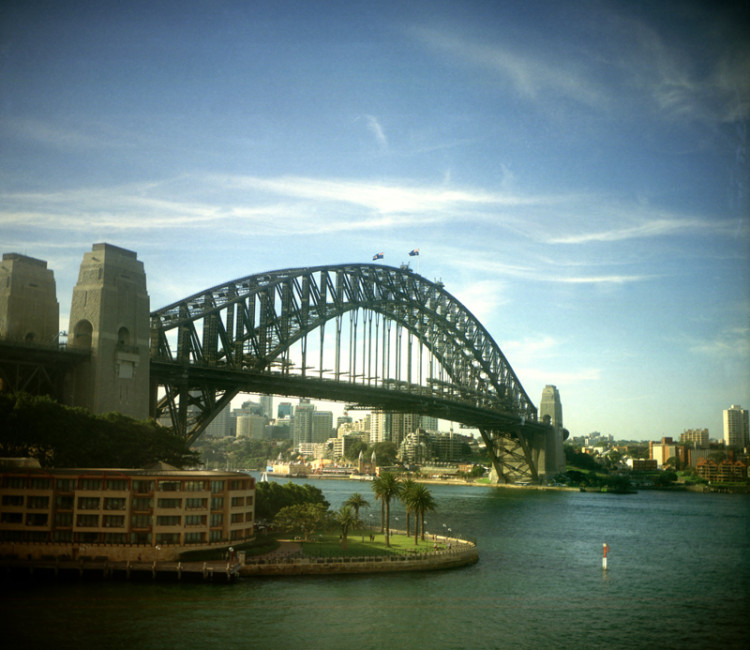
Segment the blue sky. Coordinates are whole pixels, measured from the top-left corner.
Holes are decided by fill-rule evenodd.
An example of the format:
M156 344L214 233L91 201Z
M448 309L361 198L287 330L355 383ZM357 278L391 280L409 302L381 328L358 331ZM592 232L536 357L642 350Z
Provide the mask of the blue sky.
M384 251L384 263L397 266L419 247L419 272L439 280L486 325L537 406L545 384L556 384L563 400L564 422L574 436L600 430L620 438L653 439L707 426L713 439L722 437L721 411L734 403L750 406L750 203L748 199L748 133L750 105L750 15L746 3L601 1L441 2L33 2L5 2L0 9L0 250L46 259L55 274L64 327L81 256L101 240L137 251L147 270L152 309L236 277L279 268L370 261L374 252Z

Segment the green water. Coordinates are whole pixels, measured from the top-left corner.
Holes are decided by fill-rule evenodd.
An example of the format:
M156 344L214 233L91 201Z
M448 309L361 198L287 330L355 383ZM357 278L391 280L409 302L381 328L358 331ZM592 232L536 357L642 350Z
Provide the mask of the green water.
M1 610L4 647L107 648L429 648L745 648L750 630L750 502L749 496L644 492L634 495L608 495L446 486L433 486L439 510L427 515L429 531L474 537L479 544L480 562L467 568L422 574L247 579L229 586L203 584L96 582L91 583L3 585ZM334 508L356 490L370 498L369 484L346 481L316 481ZM601 571L602 542L609 543L608 572ZM404 524L404 513L394 506L394 525ZM375 520L380 509L371 507Z

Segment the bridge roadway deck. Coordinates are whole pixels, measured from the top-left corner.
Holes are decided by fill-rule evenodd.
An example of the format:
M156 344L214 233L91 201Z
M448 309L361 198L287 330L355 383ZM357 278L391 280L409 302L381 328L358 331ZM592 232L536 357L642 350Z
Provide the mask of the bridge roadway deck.
M440 396L430 391L415 390L407 385L397 388L370 385L331 379L269 372L257 372L198 365L188 365L151 359L151 377L176 385L184 382L189 389L201 383L225 390L235 390L239 387L242 392L261 393L354 403L367 407L403 412L418 413L489 430L501 430L519 433L548 432L552 428L542 423L525 420L515 415L477 406Z

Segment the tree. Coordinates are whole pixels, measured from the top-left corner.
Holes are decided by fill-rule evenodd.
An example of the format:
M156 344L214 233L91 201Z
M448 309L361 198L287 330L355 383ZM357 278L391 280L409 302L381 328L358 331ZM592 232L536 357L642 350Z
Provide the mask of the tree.
M353 493L344 503L344 505L353 508L356 519L359 517L359 509L363 507L368 507L370 506L369 502L362 497L359 493Z
M410 492L418 485L411 479L404 479L401 484L401 491L399 497L405 507L406 513L406 535L410 535L410 516L412 511L409 502Z
M330 504L324 497L322 491L317 487L307 484L301 485L294 483L280 483L276 481L256 483L256 504L255 508L256 520L261 521L271 521L284 507L309 503L323 505L327 511Z
M389 472L383 472L381 475L375 478L372 484L372 488L377 499L381 500L384 510L384 514L382 524L385 534L385 543L388 548L390 545L390 530L389 525L390 507L390 503L393 498L398 498L401 487L399 482L395 475Z
M415 546L418 542L420 528L421 530L421 540L424 541L424 516L425 512L435 510L437 505L432 495L427 487L423 484L417 484L409 493L409 501L410 507L415 514L417 519L415 526Z
M275 516L273 521L275 526L284 531L301 534L304 541L308 541L311 534L323 526L326 521L327 507L319 503L306 503L284 507Z
M353 528L360 523L358 518L351 506L344 504L336 514L336 520L341 528L342 546L343 550L347 548L347 538L350 528Z
M350 445L345 453L345 457L351 461L355 461L358 459L360 452L366 453L368 447L367 443L361 440L357 440Z
M398 450L397 445L391 441L381 441L372 445L371 449L368 449L368 455L374 452L378 461L378 465L383 466L389 466L395 463Z

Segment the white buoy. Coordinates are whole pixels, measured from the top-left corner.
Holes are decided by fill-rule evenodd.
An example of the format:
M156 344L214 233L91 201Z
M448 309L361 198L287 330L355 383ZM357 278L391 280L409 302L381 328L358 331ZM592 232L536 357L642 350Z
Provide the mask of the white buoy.
M609 548L607 542L603 543L603 550L602 567L605 572L607 569L607 556Z

